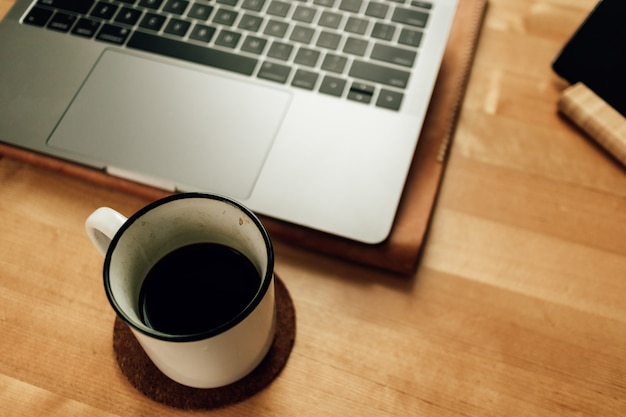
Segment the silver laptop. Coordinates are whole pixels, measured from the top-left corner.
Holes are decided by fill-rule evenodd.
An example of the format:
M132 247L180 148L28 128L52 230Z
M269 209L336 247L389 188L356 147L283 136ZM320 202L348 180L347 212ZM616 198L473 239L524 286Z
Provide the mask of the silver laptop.
M2 142L105 171L109 174L173 191L206 191L229 195L260 214L368 244L383 242L390 232L442 58L458 0L60 0L18 0L0 25L0 138Z

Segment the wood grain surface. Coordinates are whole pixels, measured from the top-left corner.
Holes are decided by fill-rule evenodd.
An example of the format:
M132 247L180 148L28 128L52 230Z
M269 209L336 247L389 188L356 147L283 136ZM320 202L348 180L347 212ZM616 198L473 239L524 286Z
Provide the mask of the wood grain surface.
M247 401L209 414L228 416L626 416L626 170L557 112L557 100L566 85L550 72L551 60L594 5L596 0L491 0L439 197L419 266L413 276L405 278L276 243L276 269L290 291L296 307L297 331L295 347L283 372L268 388ZM115 362L112 345L113 314L101 285L102 258L89 242L83 230L83 221L97 206L108 205L128 215L149 201L2 157L0 167L0 416L168 416L201 414L172 409L145 398L127 382ZM12 1L0 0L0 10L6 11Z

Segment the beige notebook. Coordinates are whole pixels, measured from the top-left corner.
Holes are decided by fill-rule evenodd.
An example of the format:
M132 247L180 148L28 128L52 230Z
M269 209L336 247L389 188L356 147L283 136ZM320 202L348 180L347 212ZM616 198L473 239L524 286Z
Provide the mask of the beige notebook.
M570 119L592 138L626 167L626 120L623 116L583 83L576 83L568 88L563 92L558 104L559 110Z

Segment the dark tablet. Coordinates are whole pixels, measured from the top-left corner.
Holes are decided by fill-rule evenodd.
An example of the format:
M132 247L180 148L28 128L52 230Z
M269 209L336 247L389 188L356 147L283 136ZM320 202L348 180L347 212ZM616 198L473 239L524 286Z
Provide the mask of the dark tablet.
M552 68L560 76L571 83L582 82L622 114L626 117L626 0L601 0L566 44L553 63Z

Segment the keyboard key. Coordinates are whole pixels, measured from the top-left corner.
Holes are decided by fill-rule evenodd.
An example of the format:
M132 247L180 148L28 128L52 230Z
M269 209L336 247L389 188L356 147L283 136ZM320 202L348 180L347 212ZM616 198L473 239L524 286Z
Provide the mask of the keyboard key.
M308 90L313 90L317 81L318 75L317 73L312 72L301 69L298 69L295 74L293 79L291 85Z
M376 106L392 110L399 110L403 99L403 94L401 93L389 90L383 89L380 93L377 101Z
M118 10L118 6L107 2L100 1L96 5L90 14L92 16L103 19L107 20L111 19Z
M291 5L289 3L281 1L273 0L270 4L267 10L267 13L271 15L282 17L286 17L289 11Z
M339 6L339 9L345 11L356 13L358 13L362 5L363 1L364 0L342 0Z
M164 0L140 0L139 2L139 6L147 8L156 10L160 7L163 1Z
M305 48L300 48L297 53L295 59L294 57L294 62L300 65L303 65L311 67L315 67L320 57L320 52L311 49Z
M163 11L174 14L179 15L183 15L189 4L189 1L183 0L168 0L168 1L163 8Z
M409 46L419 47L423 36L423 32L404 28L401 32L398 39L398 43Z
M364 19L354 17L350 17L347 22L345 27L345 31L356 34L363 35L365 34L368 26L368 21Z
M338 28L341 22L341 16L340 14L327 11L324 11L320 17L318 24L321 26L336 29Z
M403 49L391 46L380 44L375 44L371 54L371 58L378 60L395 64L411 68L415 61L417 55L415 51Z
M91 8L95 2L94 0L38 0L37 4L80 14L86 14Z
M272 20L267 25L264 31L264 34L271 36L282 38L286 34L289 24L285 22L280 21Z
M341 40L341 36L337 34L328 32L322 32L320 35L316 44L320 47L333 50L336 50Z
M405 24L421 28L425 27L429 16L426 12L415 10L400 8L396 8L392 16L392 21L399 23Z
M153 31L159 31L165 23L166 18L165 16L152 13L147 13L140 22L139 27Z
M323 6L331 8L334 6L335 2L335 0L314 0L314 4Z
M24 23L32 25L41 27L45 26L48 21L52 15L53 11L34 6L29 12L24 19Z
M353 77L369 81L388 85L400 88L405 88L408 82L410 73L409 72L367 62L355 60L352 65L349 74Z
M129 29L120 26L108 24L104 24L95 38L99 40L120 45L124 43L130 33Z
M224 4L232 6L236 6L238 2L238 0L217 0L217 4L218 3Z
M251 75L254 71L258 61L254 58L237 55L227 52L209 48L180 41L137 31L129 38L128 47L184 60L246 75Z
M377 22L374 26L372 33L372 37L383 40L392 40L395 30L395 26L383 23Z
M123 7L116 16L115 21L117 23L133 26L137 23L142 13L142 11L138 9L134 9L126 7Z
M346 80L331 76L326 76L323 80L319 90L322 93L331 95L339 97L342 96L346 84Z
M316 31L312 28L301 26L296 26L293 30L290 36L290 40L297 42L306 44L310 43Z
M265 4L265 0L244 0L244 1L241 7L244 9L255 11L260 11L264 5Z
M363 39L350 37L347 40L344 46L343 51L353 55L364 56L365 53L369 44L369 42Z
M195 19L206 21L210 16L213 10L213 6L198 3L194 3L190 9L188 13L188 17Z
M311 23L314 19L316 12L316 10L312 8L300 5L296 9L291 19L298 21L306 23Z
M337 73L342 73L346 66L347 62L347 58L340 56L331 54L327 54L323 60L321 68L326 71Z
M264 62L261 67L257 76L260 78L272 81L281 83L285 83L289 76L291 68L287 66L273 63L269 62Z
M356 101L367 104L371 102L375 90L374 86L362 83L356 82L351 85L347 98L351 100Z
M248 52L259 55L263 53L264 50L267 43L267 40L253 36L247 36L242 46L242 50Z
M70 33L80 36L91 38L94 36L100 26L100 22L85 18L80 18Z
M232 26L238 15L238 13L234 11L223 9L219 9L216 14L213 20L214 23L223 24L223 25Z
M234 49L238 44L241 37L239 33L227 30L221 30L216 39L215 44L218 45Z
M292 45L281 42L274 41L270 47L268 53L268 57L270 57L284 61L288 61L293 51L293 47Z
M193 28L190 34L190 39L196 40L202 42L209 43L212 38L216 30L215 28L201 24L196 24Z
M56 31L63 32L68 32L73 24L76 22L77 18L76 16L61 12L56 12L48 24L48 28Z
M165 33L181 37L185 36L190 27L190 22L184 20L172 18L167 24L164 30L164 34Z
M383 19L385 18L389 8L387 4L371 1L368 5L366 9L365 14L367 16Z
M424 1L417 1L413 0L415 1L411 1L411 6L427 9L431 9L432 7L432 3Z
M263 22L263 18L256 16L247 14L243 16L238 25L238 28L245 30L254 32L258 31Z

